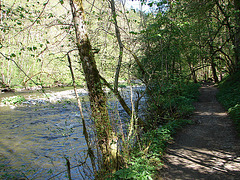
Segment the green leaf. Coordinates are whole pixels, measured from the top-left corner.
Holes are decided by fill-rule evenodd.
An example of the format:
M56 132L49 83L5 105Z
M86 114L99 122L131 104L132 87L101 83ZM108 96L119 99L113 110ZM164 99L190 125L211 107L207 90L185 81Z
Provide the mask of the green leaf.
M28 47L26 48L30 51L33 51L32 47Z
M16 54L13 53L9 56L12 57L16 57Z
M62 0L59 1L61 2L59 3L64 4L64 1Z
M139 33L132 31L128 32L131 34L137 35Z
M153 6L153 2L152 2L148 4L151 8Z

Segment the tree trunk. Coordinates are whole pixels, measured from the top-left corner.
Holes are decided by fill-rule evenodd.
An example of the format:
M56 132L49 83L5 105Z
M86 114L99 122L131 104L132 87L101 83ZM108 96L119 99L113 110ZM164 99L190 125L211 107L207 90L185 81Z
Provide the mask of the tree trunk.
M188 64L191 72L192 78L195 84L196 82L197 84L197 80L196 73L194 67L191 63L189 56L188 58Z
M98 140L98 145L102 153L102 165L100 168L100 170L108 172L112 172L116 170L117 166L117 139L114 134L110 122L107 107L107 101L106 96L102 88L102 84L101 84L99 72L97 68L92 49L87 33L85 25L85 17L83 7L82 0L75 0L75 4L72 0L70 0L70 4L72 13L74 26L76 35L76 42L80 58L80 62L82 66L84 73L89 95L92 117L95 123L97 136Z
M230 17L232 16L227 15L227 14L221 6L218 0L216 0L216 4L221 12L224 16L226 19L226 27L228 28L230 39L232 42L234 49L234 53L235 61L231 66L232 72L230 72L230 74L236 72L240 69L240 64L239 66L240 60L240 21L240 4L239 0L235 0L233 1L235 9L235 30L231 24Z
M124 48L121 38L121 36L117 21L117 16L115 8L115 0L109 0L109 1L111 8L113 20L114 20L115 32L117 39L119 47L119 56L118 65L117 65L115 74L114 91L116 92L118 88L118 83L119 77L121 66L122 61L123 57L123 46Z
M236 67L235 68L235 72L240 70L240 1L238 0L234 0L234 4L236 12L235 18L236 16L235 22L236 20L235 35L235 48L234 46L235 52L235 63Z
M211 33L213 30L212 25L211 12L209 12L209 14L210 22L208 26L209 40L209 47L210 51L209 49L210 53L209 51L210 55L210 62L212 71L212 75L215 83L219 82L218 81L218 79L216 71L216 66L214 60L215 53L214 52L213 42L212 33Z
M210 61L212 72L213 78L215 83L219 82L216 70L216 65L214 61L214 57L212 55L214 51L212 43L213 44L212 40L213 42L211 35L210 36L210 45L209 43L210 47L210 53L211 57Z
M215 83L219 82L216 70L216 66L212 57L211 61L211 65L213 78Z

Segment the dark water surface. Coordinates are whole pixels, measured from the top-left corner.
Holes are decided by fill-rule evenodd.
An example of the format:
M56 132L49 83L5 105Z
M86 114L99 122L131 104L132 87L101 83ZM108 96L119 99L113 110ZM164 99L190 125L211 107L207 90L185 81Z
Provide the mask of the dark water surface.
M8 165L9 165L19 170L23 173L30 179L41 179L46 176L49 177L46 173L51 171L56 172L65 168L64 156L70 157L81 152L87 148L82 133L82 125L75 105L58 103L60 104L38 106L34 107L19 107L12 109L4 107L0 107L0 121L1 125L0 130L0 156L8 161ZM33 171L37 171L41 170L42 172L37 172L36 177Z
M37 92L32 92L18 93L31 100L21 106L16 107L6 106L0 106L0 179L11 179L15 176L22 177L26 177L29 179L48 179L60 172L66 170L66 161L64 157L68 157L72 166L77 165L79 160L84 159L86 149L86 145L82 131L82 125L79 113L75 100L68 100L66 99L75 97L73 91L68 89L55 89L48 100L41 94ZM120 105L112 98L108 105L113 112L115 108L122 114L124 114L123 110ZM91 127L92 123L89 119L89 102L86 100L83 104L84 110L84 114L87 120L89 127ZM73 179L82 179L80 173L81 169L75 168L72 172ZM128 99L127 102L130 106L129 89L122 93ZM65 172L60 175L52 179L67 179ZM81 91L81 97L87 99L87 94L83 91ZM0 98L7 96L17 95L15 94L1 94ZM141 90L141 88L135 88L135 90Z

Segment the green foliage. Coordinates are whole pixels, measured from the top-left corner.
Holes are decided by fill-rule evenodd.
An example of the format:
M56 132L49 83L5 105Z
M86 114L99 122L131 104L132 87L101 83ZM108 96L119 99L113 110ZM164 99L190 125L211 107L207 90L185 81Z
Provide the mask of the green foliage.
M191 121L187 120L174 120L161 127L154 130L152 130L142 135L140 143L139 144L134 150L131 155L131 159L128 164L128 168L124 168L120 170L115 173L112 179L135 179L150 180L154 178L154 176L158 170L162 167L163 163L161 158L162 158L165 149L168 143L172 141L172 136L176 131L177 130L181 128L185 125L191 123Z
M220 103L227 109L228 109L228 113L229 113L231 117L234 121L236 125L236 127L240 135L240 82L239 80L240 76L240 72L237 73L233 74L233 75L226 78L219 84L219 91L217 95L217 97Z
M144 158L137 158L133 157L132 161L130 162L130 166L129 168L125 168L120 170L115 173L114 178L110 178L113 179L138 179L147 180L151 180L152 172L151 172L154 168L151 166L149 166L148 160Z
M152 113L147 116L147 120L150 128L146 133L142 134L139 141L135 145L130 155L130 159L128 163L128 167L120 170L115 173L111 179L141 179L145 180L153 179L157 171L161 168L163 164L162 157L164 153L166 147L168 143L172 142L172 135L176 133L177 130L181 128L185 125L192 122L188 120L179 119L188 116L193 112L194 108L192 104L193 101L197 100L199 93L198 89L200 85L192 83L185 83L178 79L178 80L166 83L160 87L156 82L152 87L153 91L149 92L153 94L150 96L149 94L148 112ZM154 102L152 98L155 98ZM164 122L161 120L165 120Z
M199 84L189 83L185 83L179 79L175 79L170 82L160 85L156 83L151 86L153 90L149 96L148 108L149 116L146 118L150 128L146 133L142 134L139 141L137 141L131 152L129 161L127 167L120 170L115 173L111 179L142 179L146 180L153 179L157 171L161 168L163 164L162 157L167 146L167 144L171 142L176 131L186 125L191 123L191 120L186 120L180 119L190 115L194 110L192 103L196 100L199 94L198 88L201 86Z
M147 112L152 112L147 114L150 116L146 119L149 119L148 123L150 127L153 127L160 124L161 125L168 122L169 120L174 119L185 118L191 115L194 110L193 104L192 103L197 100L199 93L198 89L200 86L199 84L191 83L185 83L179 80L178 82L169 82L162 85L161 86L155 83L153 87L152 87L154 93L149 94L148 107Z
M22 96L18 95L19 96L14 96L6 98L4 98L2 99L2 103L9 105L21 104L23 102L27 100Z
M228 112L234 121L237 127L238 132L240 133L240 105L238 104L235 105L235 106L228 109Z

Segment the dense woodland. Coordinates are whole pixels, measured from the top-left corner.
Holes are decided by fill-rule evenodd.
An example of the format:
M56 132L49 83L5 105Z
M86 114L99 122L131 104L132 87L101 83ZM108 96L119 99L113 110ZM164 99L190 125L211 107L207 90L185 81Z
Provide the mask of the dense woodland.
M10 90L42 88L61 86L85 87L88 91L91 107L91 116L95 123L97 143L93 145L88 135L88 128L84 128L84 134L88 147L88 156L91 162L93 177L98 178L105 176L112 178L126 178L142 177L146 179L153 177L155 173L162 165L161 157L167 142L171 139L171 135L182 125L189 123L186 119L194 110L192 102L197 100L199 82L212 82L217 83L222 81L221 86L224 90L224 84L232 82L231 77L238 79L240 67L240 2L236 0L142 0L140 4L149 7L147 11L141 11L141 9L131 9L125 0L105 0L101 1L87 0L0 0L0 25L1 31L0 38L1 88ZM126 133L116 129L108 113L107 98L104 88L109 89L117 98L129 117ZM121 86L131 86L137 82L145 87L146 91L140 92L130 108L118 90ZM235 87L229 93L235 92L235 96L229 98L232 103L225 103L227 108L232 108L233 116L239 118L239 84L236 80L230 87ZM148 101L144 110L145 114L144 119L138 117L138 111L139 101L143 96L147 96ZM226 91L218 97L225 102ZM95 153L96 148L100 149L101 155ZM81 112L81 101L78 105ZM82 115L83 126L85 120ZM135 171L142 168L142 172Z

